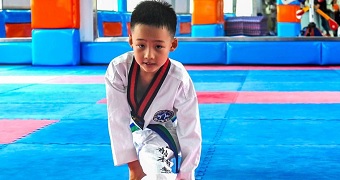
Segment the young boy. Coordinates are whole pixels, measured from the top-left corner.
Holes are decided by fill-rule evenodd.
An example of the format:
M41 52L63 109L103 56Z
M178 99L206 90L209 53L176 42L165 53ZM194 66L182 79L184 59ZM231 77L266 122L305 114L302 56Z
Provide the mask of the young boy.
M168 3L159 1L144 1L136 6L131 16L131 33L129 37L129 43L133 50L115 58L110 62L105 76L108 112L108 120L112 151L115 165L128 164L130 177L131 180L150 179L165 179L171 177L178 180L194 180L194 172L199 163L201 151L201 144L202 140L197 98L193 83L190 77L182 64L168 57L169 53L177 48L178 42L175 36L177 22L176 13ZM178 154L182 155L180 165L178 164ZM172 173L173 165L176 172Z

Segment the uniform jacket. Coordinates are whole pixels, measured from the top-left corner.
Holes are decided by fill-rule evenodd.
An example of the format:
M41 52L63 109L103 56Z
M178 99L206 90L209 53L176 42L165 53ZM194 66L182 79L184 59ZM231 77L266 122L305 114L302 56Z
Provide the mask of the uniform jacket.
M175 128L175 132L174 139L179 146L180 152L182 158L178 177L186 179L194 179L194 170L198 165L200 158L202 140L197 97L191 78L182 64L174 60L170 59L171 64L169 71L155 97L145 114L144 118L145 122L144 128L149 124L161 124L167 127L166 124L176 117L177 119L174 124ZM131 108L127 99L127 90L130 67L133 62L133 52L128 52L117 57L111 61L107 69L105 77L109 132L110 136L112 152L115 165L120 165L137 160L138 156L133 142L133 138L130 127L131 119Z

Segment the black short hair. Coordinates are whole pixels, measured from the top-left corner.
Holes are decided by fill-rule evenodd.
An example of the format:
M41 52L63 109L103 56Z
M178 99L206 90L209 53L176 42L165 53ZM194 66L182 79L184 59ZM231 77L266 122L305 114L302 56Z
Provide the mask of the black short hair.
M174 36L176 32L177 18L176 14L174 10L170 4L164 1L158 0L151 0L146 1L143 1L137 5L132 13L131 18L130 26L132 31L136 25L140 24L153 26L158 27L163 27L167 28L171 35Z

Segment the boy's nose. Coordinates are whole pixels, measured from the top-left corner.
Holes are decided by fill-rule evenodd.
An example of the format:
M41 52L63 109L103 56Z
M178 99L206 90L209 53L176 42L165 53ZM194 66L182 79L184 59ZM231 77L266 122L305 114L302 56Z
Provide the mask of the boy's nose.
M147 59L154 59L154 54L151 49L147 49L144 55L144 58Z

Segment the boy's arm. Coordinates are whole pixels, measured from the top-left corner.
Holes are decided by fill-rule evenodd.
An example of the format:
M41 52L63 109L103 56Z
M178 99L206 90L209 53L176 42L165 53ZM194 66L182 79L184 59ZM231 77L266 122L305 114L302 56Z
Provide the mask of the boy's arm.
M201 152L201 142L202 144L201 129L198 106L198 102L195 90L193 89L193 85L190 79L188 84L184 86L179 94L177 104L176 102L177 116L177 134L179 141L182 158L181 166L180 167L180 171L177 176L177 179L195 179L194 172L198 165L200 160Z
M126 90L123 83L121 75L117 71L113 66L111 62L105 75L106 94L107 102L108 122L108 126L110 138L112 152L115 166L120 165L137 160L137 154L135 148L133 144L132 135L130 128L130 122L131 118L130 114L129 105L127 101Z

